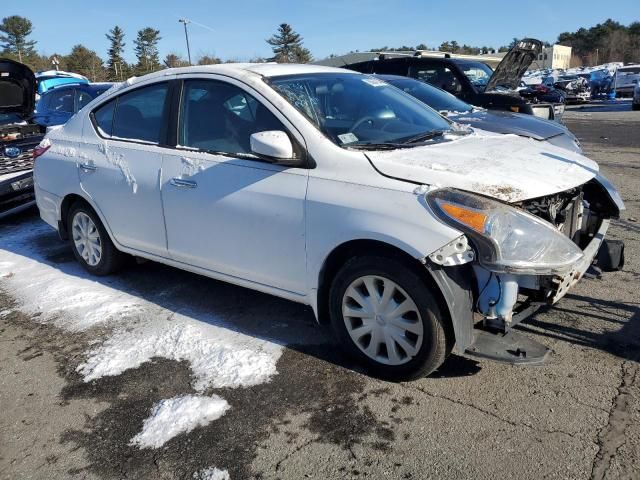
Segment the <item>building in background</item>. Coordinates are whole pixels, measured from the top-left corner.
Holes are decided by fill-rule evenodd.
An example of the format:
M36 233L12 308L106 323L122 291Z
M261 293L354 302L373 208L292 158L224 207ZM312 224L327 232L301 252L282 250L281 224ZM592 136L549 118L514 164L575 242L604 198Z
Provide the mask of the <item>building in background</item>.
M545 47L539 55L537 61L533 62L531 69L544 69L548 68L553 69L566 69L570 68L570 64L572 51L571 47L556 44L550 47Z

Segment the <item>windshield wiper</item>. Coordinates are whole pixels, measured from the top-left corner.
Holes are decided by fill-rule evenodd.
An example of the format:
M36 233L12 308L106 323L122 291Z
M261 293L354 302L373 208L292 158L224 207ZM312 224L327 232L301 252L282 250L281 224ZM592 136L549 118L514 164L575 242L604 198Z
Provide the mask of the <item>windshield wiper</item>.
M350 148L364 150L392 150L400 148L408 148L409 146L404 144L394 143L362 143L360 144L349 144L343 146Z
M428 140L444 135L445 130L436 130L424 133L411 137L402 143L407 144L416 143Z

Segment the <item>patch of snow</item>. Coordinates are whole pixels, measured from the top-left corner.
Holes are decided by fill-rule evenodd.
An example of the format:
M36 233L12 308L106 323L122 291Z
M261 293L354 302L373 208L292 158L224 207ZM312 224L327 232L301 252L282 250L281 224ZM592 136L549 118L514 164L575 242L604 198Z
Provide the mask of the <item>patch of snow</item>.
M13 311L14 310L9 309L5 309L1 311L0 312L0 318L10 315Z
M179 361L185 360L189 361L194 375L193 387L200 392L208 388L251 386L266 382L272 375L276 374L276 363L274 359L279 357L279 347L264 345L264 350L255 348L255 339L223 328L211 325L206 329L184 317L176 321L176 316L183 317L179 314L168 319L159 317L153 322L148 322L115 332L112 336L101 345L89 352L87 360L78 367L78 372L82 374L86 382L103 377L118 375L131 368L135 368L157 356Z
M117 154L111 151L106 143L102 143L99 147L100 152L104 154L108 162L117 167L121 172L124 178L128 185L132 187L133 194L137 193L138 184L130 169L128 164L125 160L123 154Z
M230 476L227 470L221 470L217 468L213 467L209 467L194 473L193 478L195 480L230 480Z
M191 176L196 174L201 171L205 169L202 159L185 157L181 157L182 169L182 174L184 175Z
M73 331L83 331L98 325L111 326L112 332L104 341L93 346L80 370L87 382L108 375L117 375L157 356L189 361L194 375L194 388L200 391L210 387L236 387L254 385L267 381L277 373L276 364L282 352L282 346L268 340L244 334L227 327L227 319L207 312L183 310L184 306L164 307L128 292L129 288L116 280L95 280L75 262L57 264L50 263L39 245L45 237L53 238L55 234L47 224L38 220L13 227L3 225L0 238L0 286L14 296L25 313L38 315L38 321L55 323L59 327Z
M153 408L150 416L145 420L141 431L130 440L130 445L142 448L159 448L172 438L182 433L187 433L200 426L205 426L224 415L231 406L223 399L215 394L209 397L195 395L185 395L160 401Z

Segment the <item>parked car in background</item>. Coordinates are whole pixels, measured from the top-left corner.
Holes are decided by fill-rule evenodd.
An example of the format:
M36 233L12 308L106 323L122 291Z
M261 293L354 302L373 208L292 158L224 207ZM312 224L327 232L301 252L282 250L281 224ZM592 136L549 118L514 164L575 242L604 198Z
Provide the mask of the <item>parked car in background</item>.
M533 39L524 39L508 52L495 70L481 61L455 58L448 54L436 55L392 56L383 53L376 59L357 63L345 64L344 68L364 73L387 74L411 77L440 88L473 105L493 110L503 110L526 114L534 114L542 118L559 121L563 110L550 103L546 105L533 105L526 99L520 96L517 90L523 75L541 50L541 42Z
M34 124L31 117L34 105L36 84L34 74L27 66L9 59L0 59L0 218L28 207L35 203L33 183L33 151L43 138L44 130L41 126Z
M580 144L576 137L564 126L556 122L538 118L534 116L505 111L487 110L473 106L438 88L411 78L391 75L378 75L377 77L406 92L426 104L453 121L465 124L469 124L473 127L484 130L504 134L513 134L534 139L540 141L547 141L555 145L579 153L583 153Z
M110 83L71 83L50 89L43 94L37 102L36 111L34 115L34 121L39 124L47 127L66 123L71 116L75 114L87 104L101 94L107 91L114 84Z
M578 75L561 75L552 85L557 89L562 90L565 94L565 99L566 103L583 103L589 101L591 98L591 90L589 82L587 79Z
M35 74L37 87L36 92L36 103L42 94L51 89L59 86L72 83L77 84L83 83L85 84L90 83L88 79L82 75L70 72L52 70L47 71L40 71Z
M640 110L640 82L639 82L635 85L632 103L632 109L635 110Z
M614 76L614 87L617 97L632 97L636 83L640 81L640 64L636 64L634 65L630 65L618 67Z
M538 304L554 304L581 278L601 248L619 253L601 265L605 269L621 268L622 244L613 249L604 239L609 223L625 207L611 184L598 173L598 165L584 156L544 142L459 127L423 103L378 78L336 68L290 64L227 64L169 69L131 80L96 99L61 127L50 131L42 142L35 165L36 196L41 217L69 241L75 257L89 273L105 276L121 267L128 253L310 305L320 322L330 322L344 349L376 375L395 380L414 378L435 371L452 351L515 363L542 363L550 350L513 328Z

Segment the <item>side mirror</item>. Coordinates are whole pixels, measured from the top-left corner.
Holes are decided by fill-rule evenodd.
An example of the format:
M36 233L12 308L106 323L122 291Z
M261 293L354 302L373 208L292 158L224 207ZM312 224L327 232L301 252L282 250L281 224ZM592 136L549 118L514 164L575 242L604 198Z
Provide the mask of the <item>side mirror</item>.
M276 164L293 166L299 164L299 159L294 157L292 142L286 133L282 131L265 131L253 133L250 137L250 145L252 153L261 158Z

